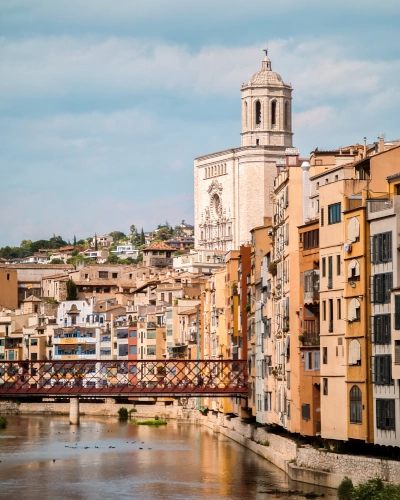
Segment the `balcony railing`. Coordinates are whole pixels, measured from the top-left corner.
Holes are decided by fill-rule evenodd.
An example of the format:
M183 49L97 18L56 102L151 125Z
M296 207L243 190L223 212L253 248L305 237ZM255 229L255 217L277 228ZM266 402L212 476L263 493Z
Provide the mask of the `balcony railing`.
M304 332L303 334L304 338L303 343L304 346L319 346L320 344L320 339L319 332Z

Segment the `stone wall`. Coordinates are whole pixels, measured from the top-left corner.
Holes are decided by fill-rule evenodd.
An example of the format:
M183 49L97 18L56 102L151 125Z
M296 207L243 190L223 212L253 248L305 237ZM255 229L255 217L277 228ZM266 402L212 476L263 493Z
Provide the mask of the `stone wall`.
M124 407L129 410L133 408L137 409L136 416L152 418L156 415L167 418L178 418L179 407L175 406L153 405L142 405L107 403L98 404L94 403L88 403L80 402L80 415L99 416L117 416L119 408ZM46 402L34 403L23 403L17 404L13 402L0 402L0 414L3 413L39 414L68 415L70 406L69 402L61 403Z
M375 477L379 477L383 480L391 482L398 483L400 479L400 462L362 456L339 454L329 452L315 449L309 446L305 446L297 449L297 455L296 460L297 466L317 470L323 471L350 477L357 483L366 481Z

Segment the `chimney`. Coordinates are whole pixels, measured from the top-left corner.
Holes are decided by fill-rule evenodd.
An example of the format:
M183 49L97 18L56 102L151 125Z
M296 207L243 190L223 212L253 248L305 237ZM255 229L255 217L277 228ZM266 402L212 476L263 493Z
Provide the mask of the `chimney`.
M380 153L384 151L384 148L385 134L380 134L378 137L379 142L378 145L378 153Z
M364 137L364 153L363 157L366 158L367 154L367 139L368 138Z
M286 148L285 150L286 162L286 166L298 166L299 164L299 149L297 148Z

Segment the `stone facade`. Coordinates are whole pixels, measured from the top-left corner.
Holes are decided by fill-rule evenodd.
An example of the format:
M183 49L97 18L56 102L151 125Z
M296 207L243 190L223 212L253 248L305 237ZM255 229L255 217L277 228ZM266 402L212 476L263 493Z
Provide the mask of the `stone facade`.
M271 71L271 63L267 57L263 60L262 70L254 75L248 84L242 86L242 147L195 158L194 169L195 220L195 249L223 250L227 251L237 249L250 240L249 231L253 228L262 225L264 216L272 216L272 204L270 198L273 188L277 165L286 164L285 150L292 147L291 116L291 86L283 83L280 76Z

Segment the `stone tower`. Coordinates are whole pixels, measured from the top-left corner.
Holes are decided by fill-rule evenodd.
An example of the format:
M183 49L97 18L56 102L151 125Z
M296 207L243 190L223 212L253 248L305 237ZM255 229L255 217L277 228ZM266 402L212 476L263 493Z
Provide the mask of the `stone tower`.
M270 59L266 56L262 62L262 69L255 74L248 83L242 85L242 120L241 147L210 154L196 158L194 162L195 249L233 250L250 240L250 230L263 224L264 217L272 216L272 206L270 196L273 190L276 166L286 164L285 150L292 147L292 138L291 85L285 84L279 74L272 71Z
M280 75L272 71L270 59L266 56L262 62L262 70L254 74L249 83L242 85L242 123L241 142L242 146L268 145L287 147L292 147L292 119L291 100L292 88L290 84L285 84Z

